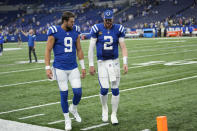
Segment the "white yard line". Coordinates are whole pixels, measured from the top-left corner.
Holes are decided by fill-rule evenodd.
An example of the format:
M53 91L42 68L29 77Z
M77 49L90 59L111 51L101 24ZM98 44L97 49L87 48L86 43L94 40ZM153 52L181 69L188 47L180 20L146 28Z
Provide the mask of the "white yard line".
M120 92L123 92L133 90L140 89L144 88L149 87L160 85L169 84L167 83L172 83L180 81L184 81L185 80L197 78L197 75L194 76L188 77L187 77L179 79L167 81L153 84L142 86L133 88L123 89L125 90L120 90ZM123 83L122 85L124 85Z
M61 103L59 102L55 102L53 103L43 104L41 105L33 106L19 109L7 111L5 112L0 112L0 114L6 114L14 112L22 111L36 108L47 106Z
M124 40L128 41L133 40L131 41L140 40L171 40L171 39L173 40L176 39L174 40L179 39L179 40L186 39L197 39L197 37L163 37L165 38L161 37L163 38L127 38ZM81 40L81 42L89 42L89 40Z
M44 79L42 80L32 81L19 83L4 85L0 85L0 88L4 87L15 86L21 85L34 83L46 81L52 81L48 79ZM137 68L148 66L151 66L149 65L144 65L140 66L128 67L128 69ZM153 64L151 65L154 65L159 64L157 63ZM90 73L86 74L89 75L89 74ZM121 68L121 70L122 70L122 69Z
M190 52L197 51L197 50L185 50L187 51L175 52L163 53L151 55L138 56L132 57L128 57L131 58L141 58L155 56L159 56L171 54L185 53Z
M151 38L145 39L147 38L137 39L124 39L129 41L132 40L155 40L159 39L157 40L164 39L181 39L179 40L186 39L190 39L190 37L186 37L182 38L155 38L157 39L153 38ZM157 43L156 46L157 46L161 43ZM192 37L192 39L195 38L197 38L197 37ZM84 40L86 41L82 41L85 42L90 40ZM43 56L38 56L41 57L45 57ZM160 44L163 45L163 43ZM151 46L152 47L155 45ZM18 55L17 57L19 57ZM162 41L161 40L161 42L162 42ZM172 40L172 42L173 42L173 41ZM143 44L144 44L144 43L143 42ZM145 47L146 47L146 46L145 45ZM87 46L87 48L88 48L88 47ZM129 49L129 48L128 47L128 49ZM20 56L21 56L21 55L20 54ZM24 56L23 55L23 57L24 57ZM8 56L8 58L9 58L9 57ZM17 59L17 58L16 57L16 59Z
M149 49L135 50L131 50L127 52L133 52L131 53L136 52L141 52L154 51L164 50L169 49L175 49L179 48L192 47L196 47L197 45L189 45L185 46L177 46L164 48L159 48Z
M185 53L190 52L197 51L197 50L188 50L184 51L176 52L162 53L151 55L137 56L132 57L128 57L128 59L135 58L141 58L155 56L159 56L171 54L181 53ZM45 69L43 68L35 68L31 69L21 70L16 71L2 72L0 72L0 74L5 74L14 73L27 71L36 70ZM118 58L121 59L123 58Z
M174 40L179 39L179 40L186 39L197 39L197 37L166 37L164 38L139 38L127 39L124 40L169 40L171 39L173 40L176 39Z
M39 126L30 124L22 123L13 121L0 119L0 131L62 131L64 130L57 129L46 127Z
M64 120L60 120L56 121L50 122L48 124L50 125L59 123L64 122L66 121Z
M29 84L34 83L46 81L52 81L48 79L44 79L42 80L32 81L20 83L12 84L5 85L1 85L0 88L3 87L16 86L25 84ZM132 69L135 68L133 69L138 68L149 66L161 64L163 63L151 63L153 64L144 65L136 66L128 67L128 69ZM184 61L189 60L197 59L197 58L192 58L190 59L185 59L182 61L186 60ZM89 74L90 73L86 74L89 75ZM124 69L119 69L122 70Z
M159 41L156 43L174 43L187 42L185 40L182 40L178 41Z
M36 115L27 116L19 118L17 118L21 120L25 119L32 118L45 115L46 114L34 114Z
M158 85L169 84L167 83L172 83L176 82L190 79L197 78L197 75L194 76L188 77L187 77L179 79L167 81L165 82L161 82L153 84L142 86L137 87L133 88L123 89L125 90L120 90L120 92L124 92L126 91L139 89L143 88L150 87ZM4 112L0 112L0 116L2 114L6 114L20 111L32 109L46 106L57 104L61 103L59 102L53 102L55 103L51 103L40 105L34 106L18 109L12 110ZM99 93L98 95L94 95L85 97L82 97L82 99L86 99L93 98L99 96ZM71 101L73 100L68 100ZM128 84L127 82L126 84ZM111 94L110 92L109 94Z
M64 122L66 121L64 120L56 120L58 121L49 122L48 124L50 125L59 123ZM75 118L70 118L71 120Z
M19 72L23 72L28 71L37 70L44 69L44 67L42 68L36 68L23 70L12 71L6 72L0 72L0 76L2 74L6 74Z
M89 127L81 129L79 130L87 131L85 130L90 130L96 128L104 126L109 125L109 123L101 123L103 124L96 125Z
M42 80L32 81L20 83L12 84L5 85L1 85L0 88L3 87L14 86L26 84L34 83L46 81L49 81L49 79L44 79Z

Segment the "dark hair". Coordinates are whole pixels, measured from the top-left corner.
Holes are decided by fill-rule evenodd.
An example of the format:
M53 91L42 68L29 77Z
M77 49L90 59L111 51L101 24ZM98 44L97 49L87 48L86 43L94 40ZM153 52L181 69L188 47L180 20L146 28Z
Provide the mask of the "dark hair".
M75 15L71 12L67 11L63 13L62 18L62 22L63 24L64 20L68 21L70 17L71 19L73 17L74 19Z

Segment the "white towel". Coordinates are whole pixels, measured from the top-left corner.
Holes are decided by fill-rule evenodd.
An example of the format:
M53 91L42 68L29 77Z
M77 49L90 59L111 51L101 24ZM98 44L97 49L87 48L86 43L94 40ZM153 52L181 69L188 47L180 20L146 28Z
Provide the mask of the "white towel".
M52 65L51 69L52 73L53 76L51 80L54 81L52 80L57 80L56 77L55 70Z
M116 81L116 75L113 61L111 60L107 61L106 65L107 63L107 68L110 81L112 82Z

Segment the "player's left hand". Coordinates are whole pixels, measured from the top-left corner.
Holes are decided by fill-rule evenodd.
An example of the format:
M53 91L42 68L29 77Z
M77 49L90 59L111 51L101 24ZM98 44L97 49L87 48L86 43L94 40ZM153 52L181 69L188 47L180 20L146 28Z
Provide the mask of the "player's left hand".
M129 73L128 72L128 65L127 64L123 64L124 75L125 74Z
M46 72L46 76L47 74L48 79L52 79L53 75L51 69L47 69Z
M86 74L86 70L84 69L82 69L81 72L81 77L82 79L85 78Z

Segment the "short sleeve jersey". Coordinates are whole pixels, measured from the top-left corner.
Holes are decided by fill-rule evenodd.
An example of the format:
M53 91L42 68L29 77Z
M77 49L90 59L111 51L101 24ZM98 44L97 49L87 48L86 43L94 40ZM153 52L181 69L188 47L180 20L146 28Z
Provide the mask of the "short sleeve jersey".
M65 31L61 26L51 26L48 30L47 35L49 36L53 36L55 39L54 48L53 46L54 57L54 61L53 66L56 68L64 70L71 70L78 67L76 57L76 45L77 39L80 34L80 30L79 26L73 26L73 29L69 31Z
M34 42L36 39L36 35L28 35L28 46L30 47L34 47Z

